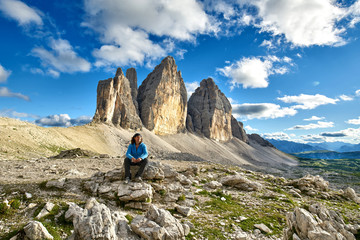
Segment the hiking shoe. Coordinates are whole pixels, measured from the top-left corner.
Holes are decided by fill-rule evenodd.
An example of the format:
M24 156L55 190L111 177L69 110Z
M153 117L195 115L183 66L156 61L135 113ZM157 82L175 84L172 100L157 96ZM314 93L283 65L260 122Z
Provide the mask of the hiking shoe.
M137 182L142 182L142 178L140 177L135 177L134 181Z
M130 178L126 178L124 181L125 184L128 184L130 182Z

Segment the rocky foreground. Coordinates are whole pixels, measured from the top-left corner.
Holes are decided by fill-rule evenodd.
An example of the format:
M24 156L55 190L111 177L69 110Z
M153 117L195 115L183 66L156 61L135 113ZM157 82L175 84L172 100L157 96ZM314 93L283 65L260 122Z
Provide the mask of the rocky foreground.
M353 189L333 190L329 187L329 183L319 176L308 175L298 179L288 179L246 170L238 167L230 167L212 163L172 161L152 159L144 175L143 182L123 183L123 170L120 164L111 166L110 162L122 160L103 157L88 159L95 166L97 161L101 171L89 171L75 164L80 158L66 159L35 159L23 172L49 162L54 177L45 177L46 181L29 181L9 182L1 184L0 223L0 239L184 239L341 239L360 239L360 199ZM61 171L62 164L74 163L71 170ZM102 163L108 164L107 171ZM47 176L48 170L43 175Z

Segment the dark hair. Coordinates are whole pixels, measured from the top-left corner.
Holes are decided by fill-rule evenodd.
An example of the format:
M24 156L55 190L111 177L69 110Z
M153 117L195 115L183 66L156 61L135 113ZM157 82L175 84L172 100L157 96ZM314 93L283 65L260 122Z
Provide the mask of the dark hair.
M141 142L142 144L142 137L140 133L135 133L131 140L131 144L135 144L135 137L140 136L141 138L140 144Z

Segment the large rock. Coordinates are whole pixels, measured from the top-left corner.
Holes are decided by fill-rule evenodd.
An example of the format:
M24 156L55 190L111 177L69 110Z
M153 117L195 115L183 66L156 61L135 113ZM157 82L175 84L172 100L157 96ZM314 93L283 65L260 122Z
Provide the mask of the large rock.
M231 116L231 123L232 135L237 138L245 142L245 143L249 143L249 140L247 135L243 127L243 123L239 122L234 118L236 117Z
M65 217L68 221L72 221L74 226L74 232L71 239L84 240L94 239L99 240L139 240L140 238L135 234L131 230L128 224L128 220L126 218L126 213L120 212L118 211L112 212L106 205L98 203L94 198L90 198L87 202L84 209L80 207L73 203L69 204L69 210L65 213Z
M24 227L25 237L25 239L34 240L52 240L53 238L53 236L49 234L49 233L45 227L44 228L43 224L37 221L31 221Z
M298 239L321 240L339 240L337 239L355 240L355 236L350 232L346 230L347 224L346 226L344 222L340 215L334 211L327 209L318 203L315 203L309 207L309 211L301 208L296 207L294 211L287 213L287 227L284 231L284 239Z
M250 143L250 141L252 141L264 147L271 147L275 148L270 142L262 138L260 135L256 134L249 134L251 135L247 135Z
M133 100L135 106L137 111L138 111L138 106L137 97L138 93L137 80L137 74L135 69L133 68L128 68L126 72L126 77L129 81L130 83L131 93Z
M243 176L239 175L229 175L231 176L227 176L220 179L221 184L226 186L230 186L246 191L259 191L263 188L261 184L255 181L251 181Z
M99 81L97 89L97 106L95 115L93 119L94 122L98 122L111 123L118 127L135 129L139 129L143 126L137 112L131 93L130 82L124 75L120 67L119 69L118 67L115 77L107 80Z
M132 230L144 239L153 240L176 240L185 239L185 231L184 227L176 218L171 215L171 213L166 210L158 208L152 204L144 217L139 215L134 218L131 224Z
M329 187L329 182L325 180L320 176L313 176L309 174L299 179L295 179L289 182L288 185L291 185L297 188L303 192L312 195L316 189L317 192L318 191L322 192L324 191L328 191Z
M155 67L154 71L148 75L139 88L137 100L139 105L139 113L142 121L145 127L150 130L153 130L155 134L161 135L174 134L184 131L186 127L185 125L187 110L187 94L184 82L181 76L181 72L177 70L174 58L167 56L159 65Z
M229 101L224 94L220 90L213 80L214 79L209 78L201 81L200 85L191 96L188 103L187 129L191 132L201 134L208 138L224 141L228 141L232 138L231 121L231 117L232 109Z

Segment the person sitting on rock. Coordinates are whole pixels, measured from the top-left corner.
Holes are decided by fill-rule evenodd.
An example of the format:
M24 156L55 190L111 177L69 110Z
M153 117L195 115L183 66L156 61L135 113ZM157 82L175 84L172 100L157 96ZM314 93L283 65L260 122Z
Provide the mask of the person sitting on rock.
M146 145L142 142L142 137L139 133L135 133L131 140L131 144L130 144L126 153L126 157L124 161L125 175L125 183L129 183L131 178L130 166L134 166L135 165L140 166L140 167L135 176L135 181L140 182L142 181L141 177L148 163L148 153Z

